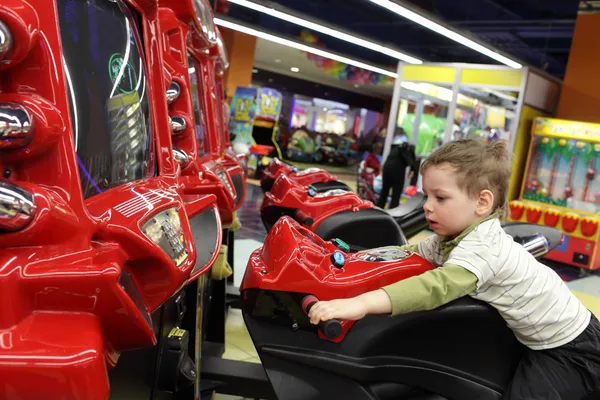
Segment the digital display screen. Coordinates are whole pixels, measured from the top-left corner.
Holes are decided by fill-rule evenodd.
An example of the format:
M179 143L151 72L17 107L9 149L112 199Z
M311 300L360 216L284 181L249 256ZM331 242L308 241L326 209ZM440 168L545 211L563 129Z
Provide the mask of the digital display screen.
M188 71L190 82L193 109L194 113L195 130L198 148L198 153L199 157L204 156L205 152L206 126L206 122L204 116L204 110L203 106L204 104L199 81L199 65L193 57L188 56Z
M71 108L71 116L82 190L85 198L95 195L113 187L156 175L156 167L153 138L149 116L148 90L142 57L144 57L141 41L141 32L137 32L136 21L129 19L120 7L128 7L119 0L58 0L57 4L68 94ZM129 8L131 15L137 16L134 10Z

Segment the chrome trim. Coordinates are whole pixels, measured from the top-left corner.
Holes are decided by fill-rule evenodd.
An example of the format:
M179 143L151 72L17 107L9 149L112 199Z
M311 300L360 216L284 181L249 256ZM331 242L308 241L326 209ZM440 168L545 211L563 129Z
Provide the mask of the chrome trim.
M11 232L20 230L26 227L34 219L36 211L36 207L33 195L19 186L7 181L0 181L0 231L7 231Z
M8 27L4 22L0 20L0 60L4 59L11 51L13 47L13 37L12 33Z
M220 31L218 31L217 42L218 49L220 58L221 59L222 67L225 70L229 69L229 62L226 48L225 47L222 36L221 37Z
M13 148L24 146L31 140L33 132L33 117L27 108L17 103L8 102L4 103L0 103L0 149Z
M169 105L173 103L179 96L181 92L181 88L179 84L177 82L173 81L172 81L169 87L166 92L166 96L167 102Z
M182 117L176 116L172 117L170 117L170 121L171 129L173 135L178 135L184 132L187 126L186 120Z
M542 233L538 233L532 237L530 237L528 241L522 244L525 249L535 257L537 258L549 252L549 244L547 239Z
M190 159L188 155L182 150L175 147L174 147L172 152L173 156L173 157L180 165L182 169L186 168L189 164L190 163Z

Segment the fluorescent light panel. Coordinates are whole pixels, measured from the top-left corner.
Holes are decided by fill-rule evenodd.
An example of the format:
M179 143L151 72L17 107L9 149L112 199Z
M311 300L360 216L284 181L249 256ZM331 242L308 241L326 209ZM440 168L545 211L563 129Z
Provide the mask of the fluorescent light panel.
M518 69L522 67L521 64L506 57L466 37L424 17L400 5L389 0L368 0L371 2L387 9L422 26L446 37L458 43L470 48L495 60L512 68Z
M424 62L419 59L390 48L345 33L295 16L278 11L273 8L268 7L246 0L228 0L232 3L260 12L285 21L322 33L353 44L390 56L402 61L413 64L421 64Z
M397 73L381 68L355 60L322 50L273 35L220 18L214 18L215 24L260 38L310 53L360 68L368 70L395 78L398 77Z

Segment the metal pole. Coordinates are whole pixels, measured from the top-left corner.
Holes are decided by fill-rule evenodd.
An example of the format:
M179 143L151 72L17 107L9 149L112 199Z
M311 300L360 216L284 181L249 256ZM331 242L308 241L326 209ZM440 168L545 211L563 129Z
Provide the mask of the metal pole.
M461 77L462 73L462 67L456 67L455 78L452 88L453 93L451 102L450 102L448 110L447 121L443 142L446 143L450 141L452 136L453 130L455 113L457 108L457 103L460 86Z
M400 98L401 85L402 81L402 77L404 62L398 62L397 71L397 77L395 81L392 100L388 122L387 127L387 134L385 140L383 152L383 157L384 163L390 151L392 143L395 130L398 113Z

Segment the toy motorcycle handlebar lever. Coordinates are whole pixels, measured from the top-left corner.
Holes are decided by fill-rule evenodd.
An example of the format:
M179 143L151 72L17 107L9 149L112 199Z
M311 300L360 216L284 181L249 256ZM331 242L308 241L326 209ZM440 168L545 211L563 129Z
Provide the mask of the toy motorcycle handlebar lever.
M522 236L517 236L513 239L519 243L530 253L536 258L548 253L550 249L548 241L546 237L541 233L531 235L520 237Z
M296 209L293 213L293 217L296 221L302 225L304 225L310 227L314 222L314 221L311 217L301 210L300 209Z
M332 319L327 321L321 321L317 324L319 329L328 339L335 339L341 335L342 331L342 327L341 322L335 319ZM313 295L307 295L302 299L301 304L301 308L307 315L314 304L315 305L319 300Z

